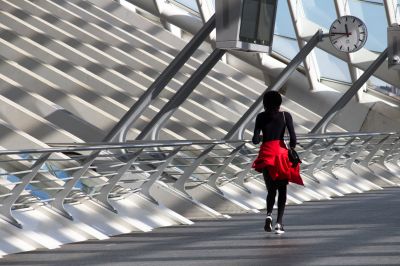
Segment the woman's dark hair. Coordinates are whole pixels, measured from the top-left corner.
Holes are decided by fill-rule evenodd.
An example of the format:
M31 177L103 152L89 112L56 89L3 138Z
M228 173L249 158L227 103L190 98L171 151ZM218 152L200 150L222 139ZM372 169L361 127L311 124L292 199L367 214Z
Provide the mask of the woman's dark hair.
M278 111L282 102L282 98L279 92L275 91L269 91L264 94L263 101L264 109L267 111Z

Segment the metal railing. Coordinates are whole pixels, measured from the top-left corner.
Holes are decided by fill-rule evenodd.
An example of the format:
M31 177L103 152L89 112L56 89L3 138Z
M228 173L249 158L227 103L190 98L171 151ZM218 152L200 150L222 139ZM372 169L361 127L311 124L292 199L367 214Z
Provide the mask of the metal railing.
M203 141L184 141L136 141L125 143L82 143L77 144L59 143L48 144L53 148L41 149L11 150L0 151L1 182L0 187L0 216L13 225L21 227L20 223L14 218L12 210L31 207L35 205L47 205L60 214L70 219L74 219L63 205L78 202L84 199L91 199L113 212L117 212L110 203L110 199L117 200L133 193L139 193L150 201L158 203L149 190L155 183L161 181L172 190L189 199L193 198L187 190L188 185L203 185L222 195L220 187L229 182L251 194L245 183L252 179L258 179L261 175L251 170L251 165L258 152L258 148L249 141L227 141L223 140ZM301 168L303 178L307 184L313 183L318 184L320 179L314 174L321 171L330 173L339 167L350 169L355 164L368 168L370 164L378 164L390 171L399 166L399 157L400 135L396 133L331 133L322 135L316 134L299 135L297 149L303 161ZM392 162L389 168L386 163Z

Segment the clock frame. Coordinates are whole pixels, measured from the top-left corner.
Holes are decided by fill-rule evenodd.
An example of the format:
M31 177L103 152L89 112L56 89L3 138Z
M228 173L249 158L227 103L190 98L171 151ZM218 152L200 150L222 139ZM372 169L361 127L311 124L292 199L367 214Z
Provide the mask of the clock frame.
M367 28L364 22L360 19L354 16L347 15L340 17L333 22L330 28L329 33L329 38L332 45L339 51L349 53L355 52L362 48L365 44L368 36Z

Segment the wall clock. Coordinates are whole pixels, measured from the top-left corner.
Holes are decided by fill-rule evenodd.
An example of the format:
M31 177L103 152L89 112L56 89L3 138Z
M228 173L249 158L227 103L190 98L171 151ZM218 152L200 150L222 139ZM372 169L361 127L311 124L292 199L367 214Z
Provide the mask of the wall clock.
M364 22L358 18L353 16L342 16L335 20L332 24L329 31L329 37L330 41L335 48L340 51L349 53L357 51L362 48L365 44L368 37L367 28Z

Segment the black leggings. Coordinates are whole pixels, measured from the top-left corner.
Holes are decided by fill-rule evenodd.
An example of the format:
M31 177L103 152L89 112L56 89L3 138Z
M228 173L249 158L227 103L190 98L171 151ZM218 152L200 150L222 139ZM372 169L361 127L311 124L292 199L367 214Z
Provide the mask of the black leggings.
M277 190L279 191L278 200L278 210L277 223L278 223L282 224L283 220L283 216L286 202L287 194L287 187L288 181L286 180L275 180L277 181L272 180L266 168L264 168L263 171L263 175L268 193L266 201L267 201L267 215L271 215L272 213L273 207L275 203L275 199Z

